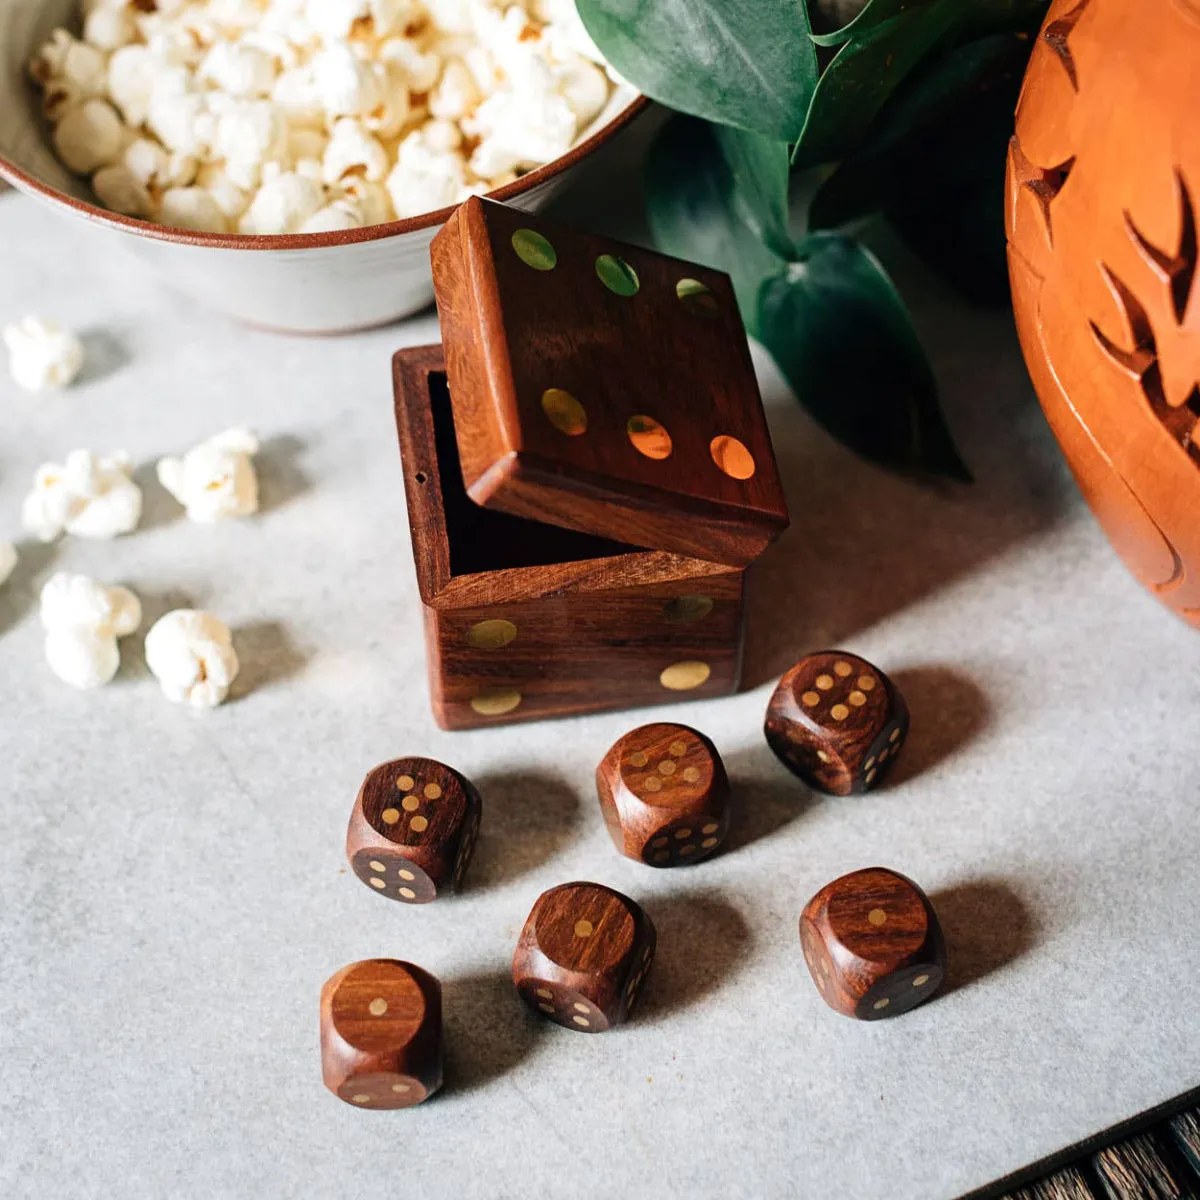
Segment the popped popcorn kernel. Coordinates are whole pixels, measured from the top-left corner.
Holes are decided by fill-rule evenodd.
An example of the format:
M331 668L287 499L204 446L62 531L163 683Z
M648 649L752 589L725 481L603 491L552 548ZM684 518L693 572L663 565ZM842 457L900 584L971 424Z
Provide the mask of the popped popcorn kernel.
M9 370L14 381L25 390L37 391L68 386L77 376L83 365L84 353L82 344L77 335L33 314L3 328L2 336L9 353Z
M212 708L223 702L239 671L239 664L229 628L212 613L195 610L176 610L161 617L149 631L144 642L147 666L159 681L164 693L171 701L201 708Z

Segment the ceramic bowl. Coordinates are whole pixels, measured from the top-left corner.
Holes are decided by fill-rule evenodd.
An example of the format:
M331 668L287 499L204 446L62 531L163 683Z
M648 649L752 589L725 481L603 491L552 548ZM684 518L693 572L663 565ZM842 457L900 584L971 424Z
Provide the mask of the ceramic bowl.
M79 0L0 0L0 177L58 209L67 218L87 220L98 237L117 237L167 284L245 323L288 332L339 333L387 323L421 309L432 300L428 245L452 209L350 231L289 236L251 236L206 234L154 225L115 214L98 206L86 181L74 177L55 157L37 94L27 76L26 63L56 26L78 29ZM568 154L491 193L491 197L531 211L542 209L575 166L641 112L647 104L631 87L619 87L607 107Z

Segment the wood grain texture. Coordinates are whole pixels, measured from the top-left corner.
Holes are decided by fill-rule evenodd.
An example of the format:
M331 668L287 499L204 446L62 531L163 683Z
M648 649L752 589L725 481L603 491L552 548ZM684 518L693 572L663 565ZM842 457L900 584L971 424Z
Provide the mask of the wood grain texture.
M627 1019L636 1003L653 960L657 935L652 920L637 903L611 888L588 882L571 882L551 889L539 896L523 928L513 957L512 978L519 995L530 1007L566 1028L589 1033L603 1032Z
M441 987L436 977L410 963L387 959L371 959L349 965L330 978L322 989L320 1005L320 1034L324 1085L342 1100L361 1108L390 1109L409 1107L424 1101L441 1087L443 1057Z
M481 797L470 781L450 767L429 758L405 757L381 764L368 773L358 793L347 829L346 854L355 875L380 896L408 903L429 903L442 892L460 887L477 841L482 812Z
M805 960L819 992L829 1006L841 1014L865 1020L876 1020L899 1015L930 999L943 980L946 960L944 937L929 898L913 881L890 869L875 867L852 872L826 885L806 905L800 920L800 937Z
M723 762L712 741L694 728L672 723L656 723L638 727L622 737L609 750L596 770L597 791L606 824L619 853L654 867L688 866L715 854L728 833L730 817L730 788Z
M477 197L459 208L430 248L466 491L481 505L642 546L742 566L754 560L788 524L787 511L747 343L729 279L718 272L559 226ZM553 267L537 270L518 255L512 239L528 230L549 242ZM585 428L554 422L542 406L549 389L568 393L572 412L583 412ZM704 306L682 300L676 289L683 279L703 286ZM641 440L651 453L640 452L629 428L642 428L647 418L664 431ZM637 291L620 295L602 281L614 273Z
M1200 17L1195 6L1171 0L1129 5L1120 0L1054 0L1030 60L1009 152L1006 214L1014 305L1022 348L1046 415L1085 497L1129 569L1174 612L1200 627L1200 361L1200 303L1196 303L1198 257L1197 202L1200 198L1200 134L1193 117L1200 100Z
M401 351L394 359L396 410L417 578L424 607L431 701L439 725L457 729L721 695L737 690L743 652L744 570L660 551L646 551L477 506L465 494L440 348ZM500 622L512 627L508 638L480 636L479 625ZM672 674L681 662L695 667Z
M831 650L806 656L785 673L769 701L764 729L768 744L783 763L811 788L837 796L860 794L875 786L897 757L908 735L909 713L903 697L884 673L866 660L843 651Z
M1197 1193L1178 1163L1169 1144L1156 1133L1151 1131L1102 1150L1093 1157L1092 1165L1108 1200L1195 1200Z
M1066 1168L1046 1178L1032 1182L1029 1186L1011 1194L1007 1200L1096 1200L1095 1194L1091 1189L1082 1173L1077 1168Z

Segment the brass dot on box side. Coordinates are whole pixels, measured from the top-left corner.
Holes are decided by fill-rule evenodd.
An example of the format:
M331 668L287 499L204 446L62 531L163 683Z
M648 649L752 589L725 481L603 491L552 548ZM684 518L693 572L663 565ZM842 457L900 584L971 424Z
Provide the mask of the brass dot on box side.
M580 1015L575 1015L572 1019L575 1024L585 1028L590 1027L590 1022L584 1017Z
M869 771L875 764L876 761L874 756L867 759L863 766L865 771Z
M869 786L873 781L877 773L877 768L872 768L866 772L865 781Z
M674 837L678 840L685 840L691 836L692 832L690 828L683 828L685 829L680 829L675 832Z
M397 873L400 878L410 882L416 878L412 871L401 868Z
M670 665L662 671L659 678L661 685L669 690L691 690L702 686L710 677L712 668L706 663L693 660L686 660Z
M560 432L568 436L580 436L586 432L588 423L586 410L577 398L567 390L555 387L544 390L541 399L541 406L544 414L550 423Z
M688 594L676 598L668 602L664 607L664 613L668 620L688 622L699 620L709 615L714 606L714 601L710 597L700 594Z
M585 919L581 919L574 924L574 934L579 937L589 937L594 931L594 925L589 921Z
M698 768L694 767L688 767L683 770L682 776L685 781L692 783L697 782L700 778L700 772Z
M390 807L381 812L380 818L386 825L392 825L399 821L400 817L400 810Z
M543 988L539 988L535 990L537 996L548 1000L553 999L553 993L551 990Z
M425 786L423 790L424 796L430 800L436 800L442 796L442 788L437 783L430 783Z
M713 319L719 312L719 305L717 299L708 286L697 280L685 277L677 281L676 288L677 297L687 310L695 315Z
M428 826L428 819L420 815L413 817L410 823L410 827L413 832L420 833L425 831Z
M885 997L874 1002L873 1007L876 1010L881 1010L889 1006L890 1000Z
M922 986L928 982L930 977L926 974L922 974L915 977L912 981L912 987L918 987Z
M697 849L696 844L689 844L682 847L680 851L681 856L687 856L695 853Z
M369 1094L357 1094L352 1097L353 1103L363 1104L368 1103L371 1098Z
M852 706L860 707L866 704L866 697L864 693L858 690L850 691L848 698L849 702Z
M368 1010L371 1015L378 1016L384 1015L387 1012L388 1006L386 999L380 997L372 1000L368 1006Z
M850 710L846 705L840 704L836 704L831 708L830 713L831 717L836 720L845 720L849 715Z
M653 460L663 460L670 456L672 449L672 440L666 428L654 418L643 414L629 417L626 427L627 436L634 447L640 454Z
M828 690L832 688L834 684L834 678L828 674L820 674L815 681L816 687L822 690Z
M396 779L396 787L400 790L404 792L410 791L415 785L415 781L411 775L403 774Z
M643 786L646 791L654 793L660 791L663 785L661 779L655 776L651 776L645 780Z
M628 761L631 766L638 768L642 768L646 766L648 762L648 757L643 751L635 751L629 755Z
M527 265L536 270L548 271L556 267L557 257L554 247L543 235L529 228L522 228L512 234L511 244L518 257Z
M475 713L485 716L497 716L506 714L516 709L522 702L521 692L513 688L494 687L485 689L471 699L470 704Z
M852 673L852 669L851 665L843 660L840 660L834 664L834 670L837 675L841 677L847 677Z
M580 1002L575 1002L573 1005L574 1010L581 1013L587 1014L589 1010L588 1006Z
M416 894L413 889L406 887L402 887L398 889L399 895L409 900L415 899Z
M393 1093L402 1094L409 1092L411 1089L410 1085L405 1083L392 1084L391 1089Z
M819 761L827 764L832 761L831 756L825 751L819 748L816 752Z
M665 776L673 775L676 769L676 765L671 759L665 759L658 764L657 769L659 773Z
M713 847L718 844L718 839L714 837L710 837L703 840L701 844L702 848L708 849Z
M382 889L386 886L384 881L378 878L373 877L368 880L370 886L378 889Z
M606 254L598 257L595 263L596 274L607 289L620 296L627 297L636 294L641 284L634 268L621 257Z
M806 691L801 698L803 704L810 707L820 703L820 694L814 691Z
M659 851L654 854L654 860L659 862L668 860L670 856L668 851Z
M865 674L859 676L856 682L858 687L865 691L871 691L876 685L876 681L874 677L870 675Z
M669 753L675 757L682 757L686 755L687 751L687 744L681 741L676 741L671 743L669 749Z
M704 825L701 830L701 834L708 835L715 833L719 828L719 822L711 822Z
M368 865L373 870L379 872L384 872L386 869L385 864L376 860L371 860Z
M655 838L652 842L651 845L656 848L664 846L668 844L669 838L665 836Z
M875 926L881 926L887 921L887 913L881 908L873 908L868 914L868 921Z
M896 727L893 731L890 737L889 741L894 743L899 739L900 735L900 729Z
M556 1010L554 1005L550 1003L540 1003L538 1006L541 1011L548 1014L554 1014Z
M420 807L420 800L414 795L406 795L402 801L402 808L408 812L414 812Z
M499 649L509 644L517 637L518 629L514 623L505 619L494 618L481 621L471 626L467 635L468 644L474 649L487 650ZM410 778L408 788L414 786Z
M710 442L710 454L714 462L723 473L732 478L741 481L748 479L754 475L756 468L755 460L746 446L738 439L728 435L719 435Z

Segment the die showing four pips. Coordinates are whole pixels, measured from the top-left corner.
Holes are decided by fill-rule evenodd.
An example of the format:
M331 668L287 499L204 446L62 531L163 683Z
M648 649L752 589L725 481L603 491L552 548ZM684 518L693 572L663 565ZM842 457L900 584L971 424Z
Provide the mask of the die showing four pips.
M866 1021L898 1015L930 998L943 980L946 958L944 939L931 901L915 883L891 869L875 867L846 874L823 887L806 905L799 923L802 953L821 998L837 1012ZM519 937L512 963L513 987L528 1007L570 1030L603 1033L630 1017L653 961L658 934L650 917L634 900L602 884L576 880L550 889L537 898ZM440 983L414 964L379 958L346 966L323 986L321 1002L322 1065L326 1086L345 1102L363 1108L399 1108L421 1103L441 1086L442 1030ZM596 769L597 793L616 850L650 867L698 864L718 850L729 829L729 780L712 740L687 726L659 721L633 729L612 746ZM345 851L355 873L373 891L404 903L426 903L461 885L478 835L482 811L481 795L462 774L429 758L406 757L381 764L367 774L351 814ZM842 651L829 651L805 657L783 676L768 705L765 734L774 752L809 786L836 796L866 792L900 751L908 728L908 711L896 686L870 662Z

